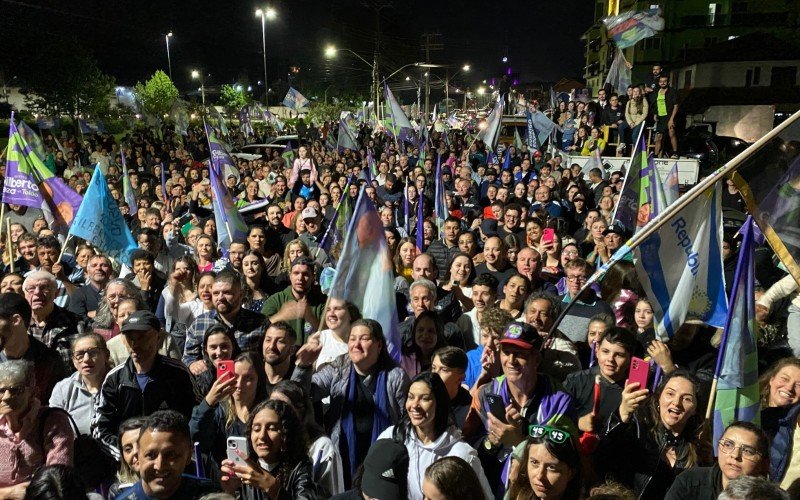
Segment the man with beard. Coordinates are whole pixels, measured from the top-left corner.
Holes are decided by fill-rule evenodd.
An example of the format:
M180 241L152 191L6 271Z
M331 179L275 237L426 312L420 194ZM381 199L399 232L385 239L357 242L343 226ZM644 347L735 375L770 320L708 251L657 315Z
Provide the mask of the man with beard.
M302 256L295 259L292 263L289 274L290 285L282 291L270 297L265 301L262 312L271 322L286 321L293 329L297 336L304 344L313 332L317 330L323 313L325 304L327 298L315 284L315 262L307 257Z
M555 330L549 335L543 351L541 364L539 368L542 373L546 373L560 380L564 380L567 375L581 369L581 365L576 346L559 331ZM552 328L559 313L559 305L555 296L541 292L537 292L530 295L525 304L524 311L526 323L534 327L541 337L546 337Z
M265 372L267 377L267 393L271 392L272 388L282 380L292 380L298 382L302 381L303 369L313 369L313 359L310 363L303 357L303 353L317 347L317 336L312 336L305 348L298 350L296 343L297 335L291 326L286 321L279 321L272 324L266 329L262 346ZM303 364L302 368L294 369L299 364Z
M202 342L204 334L209 327L219 324L226 326L236 340L242 351L260 349L263 335L263 326L265 319L263 315L243 308L242 304L244 296L241 282L239 277L236 273L229 271L222 271L215 279L212 289L212 301L216 310L204 313L197 317L187 331L183 361L189 368L192 374L197 375L207 370L207 366L202 357Z
M267 210L268 230L269 236L277 236L280 241L280 253L282 254L287 244L298 237L297 233L293 230L285 226L282 221L284 215L284 211L282 207L276 203L273 203L268 206ZM272 230L276 234L269 234Z

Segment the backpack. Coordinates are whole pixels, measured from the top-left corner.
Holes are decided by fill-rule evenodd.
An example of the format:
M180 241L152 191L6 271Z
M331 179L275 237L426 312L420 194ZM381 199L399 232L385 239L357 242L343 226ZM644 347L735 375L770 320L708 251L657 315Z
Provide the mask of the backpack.
M94 488L114 477L117 469L116 460L102 447L99 442L89 435L81 434L72 416L65 410L55 407L43 407L39 417L39 438L44 451L45 425L48 417L53 413L60 412L67 416L74 434L74 450L73 467L89 488Z

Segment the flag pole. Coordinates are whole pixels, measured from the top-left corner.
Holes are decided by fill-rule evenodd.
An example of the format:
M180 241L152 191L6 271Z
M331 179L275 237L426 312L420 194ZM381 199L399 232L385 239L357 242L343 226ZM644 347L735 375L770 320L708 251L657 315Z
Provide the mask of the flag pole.
M6 217L7 229L7 244L9 252L9 264L10 272L13 273L14 271L14 257L12 241L10 233L11 222L10 221L10 217Z
M769 132L727 163L702 180L644 226L613 255L611 260L592 275L577 294L564 307L551 328L548 337L554 332L579 297L617 262L632 251L698 197L727 175L734 171L747 159L791 125L800 119L800 110Z

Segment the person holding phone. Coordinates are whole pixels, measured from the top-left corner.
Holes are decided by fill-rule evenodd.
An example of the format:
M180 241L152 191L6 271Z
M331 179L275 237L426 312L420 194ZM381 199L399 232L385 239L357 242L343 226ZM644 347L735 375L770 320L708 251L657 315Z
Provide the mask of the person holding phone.
M221 482L224 491L245 500L254 500L266 498L289 498L299 500L316 500L317 496L316 487L313 480L311 461L307 455L305 429L291 405L281 400L267 400L254 408L247 424L248 452L246 456L238 449L237 454L244 463L236 463L230 459L225 459L222 463L223 476Z
M464 435L467 440L477 446L484 470L496 496L502 496L506 486L502 480L502 471L508 464L511 449L525 439L527 426L531 424L555 425L578 432L575 426L575 412L572 398L556 379L538 372L543 339L533 327L524 323L512 322L505 329L500 339L500 359L503 375L492 380L479 380L476 384L479 388L473 399L473 404L465 424ZM505 406L503 415L496 409L490 412L489 399L500 399Z
M233 359L240 354L241 350L231 332L229 332L227 327L221 324L216 324L209 327L204 334L202 346L202 353L207 369L198 375L194 376L195 390L200 400L205 397L218 377L217 375L219 362Z
M604 427L600 447L611 459L606 461L613 476L627 486L633 488L639 498L660 498L672 485L678 475L684 471L701 465L711 465L712 452L704 446L700 436L703 420L702 409L699 405L699 383L689 372L679 369L665 376L651 398L649 390L638 383L627 384L623 391L619 408L610 415Z

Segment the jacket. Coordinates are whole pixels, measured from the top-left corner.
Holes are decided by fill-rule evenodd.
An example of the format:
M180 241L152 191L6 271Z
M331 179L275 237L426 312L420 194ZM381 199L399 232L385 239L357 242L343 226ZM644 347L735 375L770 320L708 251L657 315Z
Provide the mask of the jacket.
M800 412L800 403L788 409L784 408L769 408L762 411L762 428L771 437L770 456L770 477L773 482L780 482L783 478L789 465L792 452L800 452L800 450L792 450L793 440L793 435L797 426L798 416Z
M630 101L626 104L625 113L626 120L629 126L635 127L645 121L649 112L649 104L647 99L642 99L642 112L638 114L636 104L632 101Z
M305 456L301 461L296 464L285 480L281 482L281 486L278 493L277 500L316 500L318 497L312 475L312 468L311 461ZM243 485L239 491L241 500L273 500L266 492L248 485Z
M189 424L192 440L198 443L201 452L208 454L219 464L226 458L226 452L227 438L231 436L247 437L247 425L236 417L230 427L226 427L226 417L224 405L209 406L204 397L198 405L194 407Z
M429 245L425 253L433 257L440 275L444 275L449 268L450 260L460 251L457 245L448 248L441 240L437 239Z
M672 486L666 493L665 500L716 500L723 490L722 485L722 473L718 463L710 467L696 467L685 471L678 476Z
M423 494L421 488L426 469L437 460L450 456L461 458L467 462L475 472L482 487L485 499L493 498L492 492L485 475L476 450L466 443L462 438L459 430L451 426L433 442L429 444L423 444L419 439L413 429L409 431L404 443L408 452L409 462L407 479L408 491L408 498L412 500L423 500ZM393 439L400 440L399 436L394 436L396 426L390 426L377 439Z
M131 358L108 373L102 387L92 426L93 435L118 461L120 457L117 435L120 424L128 418L149 415L158 410L168 409L175 410L189 420L196 402L194 389L190 374L185 366L178 361L157 354L154 364L148 374L152 381L148 383L143 392L139 387L136 376L136 369Z
M325 365L318 371L312 375L310 370L299 367L295 368L300 371L301 384L315 402L330 396L330 403L323 418L324 428L326 432L330 437L337 450L340 450L341 428L341 419L348 390L348 383L351 365L348 355L344 355ZM404 406L409 380L403 368L396 366L389 369L386 378L388 402L387 414L394 425L398 423L404 411ZM376 380L375 373L365 378L365 385L374 392Z

